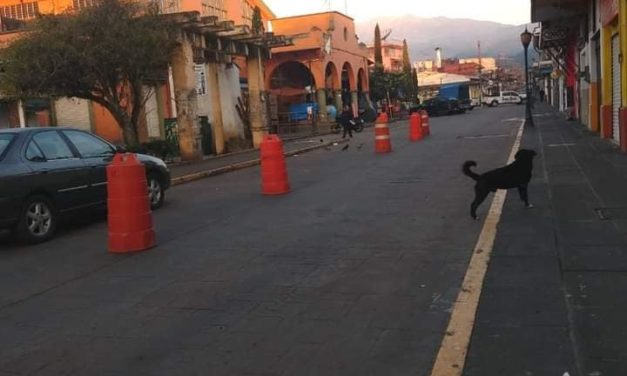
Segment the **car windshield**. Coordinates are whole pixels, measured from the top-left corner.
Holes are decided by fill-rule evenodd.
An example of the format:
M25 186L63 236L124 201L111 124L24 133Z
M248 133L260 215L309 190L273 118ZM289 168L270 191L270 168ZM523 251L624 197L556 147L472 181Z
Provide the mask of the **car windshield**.
M11 133L7 133L5 134L0 134L0 160L3 158L5 153L8 148L8 147L11 142L15 137L15 134Z

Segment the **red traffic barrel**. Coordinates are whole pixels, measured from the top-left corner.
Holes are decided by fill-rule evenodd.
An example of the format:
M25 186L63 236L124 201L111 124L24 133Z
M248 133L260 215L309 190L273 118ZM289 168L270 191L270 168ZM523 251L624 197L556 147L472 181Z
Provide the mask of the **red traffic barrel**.
M423 139L422 120L421 115L415 112L410 115L409 122L409 137L410 141L415 142Z
M261 163L262 193L265 195L281 195L290 192L290 185L288 179L287 169L283 149L283 144L280 138L276 135L265 135L260 145Z
M109 251L113 253L128 253L146 250L155 246L155 235L154 231L146 178L145 166L139 162L134 154L116 154L111 162L107 167L108 246Z

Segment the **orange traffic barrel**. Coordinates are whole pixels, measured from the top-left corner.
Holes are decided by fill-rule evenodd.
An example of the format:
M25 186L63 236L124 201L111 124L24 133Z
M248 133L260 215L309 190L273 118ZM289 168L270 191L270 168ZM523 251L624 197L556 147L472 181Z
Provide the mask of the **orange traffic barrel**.
M260 145L261 163L262 193L265 195L279 195L288 193L290 190L282 140L276 135L265 135Z
M107 186L108 198L107 202L108 214L108 250L113 253L126 253L142 251L155 246L155 235L154 231L146 178L145 166L137 160L135 154L116 154L111 162L107 167Z
M423 135L425 136L429 136L430 134L429 116L426 110L421 110L422 130Z
M410 115L409 122L409 137L410 141L415 142L423 139L422 120L422 116L416 112L415 112Z
M387 122L387 115L381 114L377 119L375 123L375 153L390 153L392 150L389 128Z

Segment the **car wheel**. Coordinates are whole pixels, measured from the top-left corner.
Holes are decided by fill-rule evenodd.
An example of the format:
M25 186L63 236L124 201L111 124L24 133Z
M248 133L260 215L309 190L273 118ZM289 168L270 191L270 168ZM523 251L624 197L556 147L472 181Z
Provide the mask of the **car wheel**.
M156 175L152 174L147 177L148 193L151 209L156 209L162 206L165 198L165 192L163 186L161 182Z
M497 107L499 104L499 102L495 100L491 102L491 106L493 107Z
M56 229L57 223L57 213L50 199L44 196L36 195L28 198L23 207L16 229L16 234L19 240L26 243L33 244L44 242L52 237Z

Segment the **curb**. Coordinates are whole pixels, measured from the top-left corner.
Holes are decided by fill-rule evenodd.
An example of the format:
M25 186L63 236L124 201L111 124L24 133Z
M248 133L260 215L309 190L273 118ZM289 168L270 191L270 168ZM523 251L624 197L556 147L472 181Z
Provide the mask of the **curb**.
M261 161L259 158L237 163L209 170L199 172L178 177L171 179L171 186L176 186L210 177L224 174L259 165ZM340 144L348 142L350 140L342 139L308 147L283 153L285 157L290 157L328 147L334 144Z

